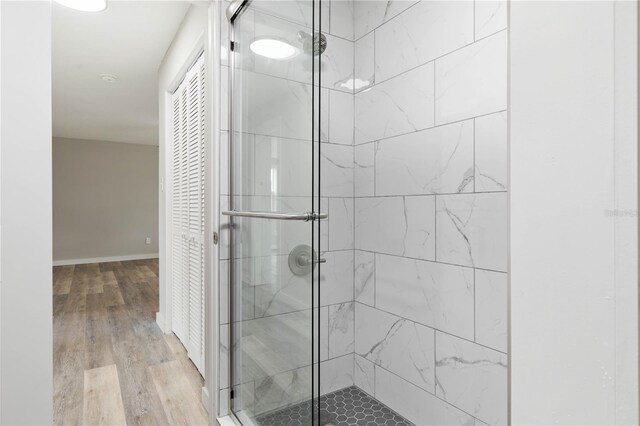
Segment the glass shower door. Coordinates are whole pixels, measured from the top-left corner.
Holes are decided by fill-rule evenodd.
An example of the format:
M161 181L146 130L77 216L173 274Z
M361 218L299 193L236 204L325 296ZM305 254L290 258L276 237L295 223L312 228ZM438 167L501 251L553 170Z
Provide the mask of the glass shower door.
M318 396L319 383L318 282L320 263L319 231L322 217L318 180L320 146L317 126L320 108L317 58L314 54L314 41L321 41L315 30L318 19L317 0L284 1L254 1L237 2L230 12L230 71L231 123L230 130L230 208L231 240L230 286L232 322L231 327L231 355L232 411L243 424L265 424L268 416L294 406L303 417L301 424L319 424L313 402Z

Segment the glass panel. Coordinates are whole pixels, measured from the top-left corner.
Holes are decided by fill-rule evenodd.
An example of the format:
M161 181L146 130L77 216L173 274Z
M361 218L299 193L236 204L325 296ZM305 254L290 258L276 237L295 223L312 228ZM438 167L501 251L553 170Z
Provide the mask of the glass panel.
M317 181L320 144L316 142L320 108L315 81L319 73L313 51L314 23L316 2L309 0L271 2L257 0L246 4L231 26L232 53L231 58L231 209L236 211L282 213L319 212ZM232 341L231 362L233 391L232 410L244 424L260 424L262 416L299 403L306 403L310 425L317 416L311 406L318 389L318 358L317 310L319 265L313 262L319 252L319 221L306 221L239 217L232 217L231 264Z

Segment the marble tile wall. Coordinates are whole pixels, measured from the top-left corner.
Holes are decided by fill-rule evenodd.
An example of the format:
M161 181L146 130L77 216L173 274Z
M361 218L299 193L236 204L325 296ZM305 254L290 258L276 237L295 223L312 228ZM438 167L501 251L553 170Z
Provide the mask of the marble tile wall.
M362 87L355 88L354 189L355 232L354 281L355 329L354 383L413 422L420 425L507 424L507 330L506 326L507 250L507 125L506 121L507 67L506 1L364 1L355 0L355 47L354 72Z

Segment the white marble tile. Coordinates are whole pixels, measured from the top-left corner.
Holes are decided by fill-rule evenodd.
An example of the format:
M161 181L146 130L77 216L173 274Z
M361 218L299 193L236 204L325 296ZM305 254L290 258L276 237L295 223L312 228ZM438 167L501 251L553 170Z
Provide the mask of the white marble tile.
M375 72L377 81L384 81L403 72L433 60L441 56L473 42L474 38L474 1L462 0L464 1L424 1L420 2L407 11L381 26L375 32Z
M426 426L474 426L474 418L466 413L443 401L432 394L425 391L380 367L375 366L375 396L378 400L417 425Z
M354 146L354 195L357 197L375 196L375 152L376 142Z
M435 256L435 196L409 196L405 197L356 198L356 225L355 229L357 249L402 256L433 260Z
M353 197L353 147L333 144L321 144L321 168L322 172L321 187L321 197Z
M358 40L355 44L354 75L354 90L358 92L374 84L375 82L375 54L374 45L375 33L372 32Z
M320 3L309 0L291 0L287 1L275 0L263 0L252 3L251 9L262 11L274 17L278 17L305 27L311 28L313 21L314 5L316 15L321 10L316 6ZM328 10L329 1L323 1L322 15L324 20L330 20Z
M354 296L356 301L366 304L370 306L374 306L375 300L375 256L373 253L357 250L355 252Z
M242 184L238 189L248 195L269 195L285 197L290 196L304 197L309 195L312 182L312 144L308 141L291 139L269 136L256 135L254 148L252 153L249 145L245 146L242 153L243 158L242 164L237 166L241 168Z
M341 304L328 306L328 313L329 317L328 326L329 352L329 358L333 358L345 355L354 351L354 302L349 302Z
M218 417L223 417L229 415L229 388L225 389L221 389L219 393ZM231 421L225 425L235 426L235 424L233 421ZM219 421L221 425L225 424Z
M507 352L507 274L505 273L480 270L475 270L475 286L476 298L475 307L476 329L476 342L480 343L503 352Z
M329 238L330 218L325 219L327 220L322 220L319 225L320 229L320 251L326 251L329 246ZM329 213L329 198L320 198L320 213Z
M504 29L507 28L507 1L505 0L493 1L487 0L475 1L475 38L480 39Z
M229 133L226 131L221 131L220 134L219 168L220 185L219 186L220 190L220 194L229 195L229 169L228 171L229 163Z
M354 245L354 198L330 198L329 203L329 250L333 251L340 250L353 249Z
M321 56L321 86L350 93L353 93L353 74L354 52L354 43L344 39L325 34L327 41L327 46L325 51Z
M348 40L353 40L354 36L354 6L352 0L331 0L330 5L330 14L331 18L330 27L330 33L333 35L344 38Z
M330 105L330 90L326 88L320 88L320 97L321 101L320 110L320 140L323 142L330 142L330 133L329 135L330 127L331 114ZM314 132L317 128L317 123L315 128L314 126ZM315 136L314 139L318 139Z
M273 136L292 139L310 140L312 133L312 91L310 85L298 82L242 70L238 77L242 80L244 98L242 102L245 107L243 114L244 131L248 133Z
M442 333L436 333L436 395L489 424L496 425L507 424L507 355L491 350L470 342Z
M226 17L219 20L220 24L219 28L220 32L219 37L221 50L220 55L220 64L224 66L229 66L229 29L228 20Z
M228 324L230 316L229 311L229 260L219 260L219 284L220 288L219 295L219 316L221 324Z
M435 102L436 124L442 124L499 111L506 109L507 105L507 33L503 31L445 56L435 61Z
M225 66L221 66L220 73L220 99L223 100L220 104L220 130L229 130L229 102L225 102L225 100L229 99L229 67Z
M237 256L242 258L281 255L288 255L293 248L303 243L310 244L310 228L308 222L267 220L258 221L250 218L236 218L234 222L236 232L236 236L234 248ZM234 197L234 206L236 210L257 211L293 212L301 212L309 210L310 202L309 197L246 196L248 197Z
M320 391L322 395L342 389L346 387L353 386L354 382L353 373L353 354L349 354L344 356L328 360L321 363L320 368Z
M273 256L262 256L253 259L251 271L247 271L247 276L238 277L244 280L253 279L255 291L255 313L256 317L275 315L311 308L311 274L302 276L294 275L289 268L287 255L275 255Z
M360 389L372 396L375 396L375 383L374 364L370 361L356 354L354 357L354 384Z
M469 268L383 255L376 255L376 307L411 320L469 339L473 339L474 329L473 305L474 301L473 280L473 270Z
M356 94L355 99L355 143L359 144L425 129L434 126L434 63L429 63Z
M465 194L437 196L436 209L437 238L436 245L436 257L439 261L499 271L506 271L507 263L507 193L486 193L484 194Z
M362 304L356 303L355 353L409 381L427 391L432 392L435 386L434 345L434 333L433 329Z
M353 273L354 263L353 250L344 251L326 252L321 255L327 262L320 265L321 302L321 306L331 305L348 302L353 300Z
M228 216L220 215L219 220L220 246L220 259L229 259L229 245L230 241L229 224L229 220ZM227 196L221 195L219 199L220 203L220 212L229 210L229 197Z
M229 366L229 324L224 324L226 325L221 325L219 329L220 333L219 339L220 339L219 367L219 383L220 389L229 388L229 373L230 375Z
M288 371L255 381L254 400L252 406L252 414L257 415L285 406L291 405L304 400L310 400L312 397L312 390L311 367L305 367Z
M479 117L475 119L475 191L479 192L502 191L507 191L507 114L506 111Z
M315 315L314 316L317 320L317 314L319 311L320 319L319 317L320 331L319 341L320 359L322 361L326 361L329 357L329 307L325 306L318 309L314 310Z
M356 40L379 26L405 10L414 4L418 0L390 0L386 1L370 0L354 0L354 35Z
M338 144L353 145L354 120L353 116L354 112L354 99L353 94L332 90L330 92L330 113L329 142Z
M311 309L245 321L239 329L242 334L236 361L242 363L242 382L258 380L305 366L310 364L311 354L311 332L312 318Z
M472 192L474 177L474 130L473 120L465 121L396 137L378 142L375 160L375 173L376 195L403 195Z

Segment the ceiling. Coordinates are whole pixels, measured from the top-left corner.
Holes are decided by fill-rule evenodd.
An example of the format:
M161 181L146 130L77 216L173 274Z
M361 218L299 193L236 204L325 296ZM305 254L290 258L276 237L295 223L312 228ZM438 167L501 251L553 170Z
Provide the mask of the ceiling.
M53 43L52 50L53 86L53 136L59 137L158 145L158 68L190 4L186 1L109 1L106 11L95 13L78 12L53 2ZM102 80L101 74L112 74L119 78L110 84Z

